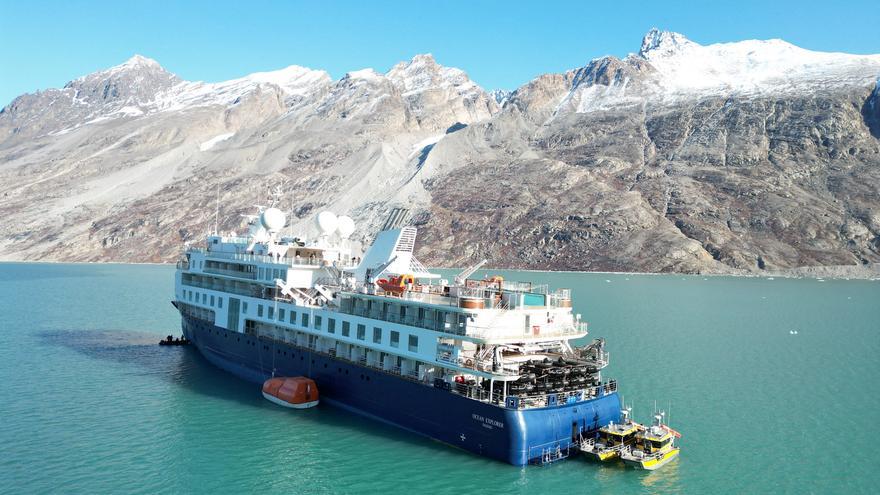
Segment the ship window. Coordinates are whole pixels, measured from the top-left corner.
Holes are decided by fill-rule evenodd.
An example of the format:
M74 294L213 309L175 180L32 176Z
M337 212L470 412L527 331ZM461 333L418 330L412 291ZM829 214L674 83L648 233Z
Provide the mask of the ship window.
M399 347L399 332L391 330L390 335L390 343L391 347L395 347L395 348Z
M368 300L367 303L367 311L372 310L372 300Z
M418 311L418 318L420 319L424 319L425 317L425 312L424 308L419 308Z
M263 277L264 279L264 270L261 266L258 270L258 278L262 279Z
M342 336L347 337L351 336L350 335L350 323L347 321L343 321L342 324Z
M269 306L267 307L268 311L268 318L270 319L274 319L275 314L274 309L276 309L272 306Z
M401 318L405 318L406 314L406 307L402 305L400 307L400 316Z
M215 298L212 294L210 297L210 306L212 306L213 307L215 303Z
M382 337L382 329L378 327L374 327L373 330L373 342L376 343L381 343Z
M202 304L207 304L207 295L208 294L204 293L202 295Z
M279 321L283 321L285 318L285 311L283 308L279 308L278 311L278 319Z
M332 318L328 318L328 327L327 329L328 333L335 333L335 325L336 321Z
M320 330L322 325L322 317L317 315L316 315L314 319L314 328Z
M303 313L301 319L301 326L302 326L307 328L309 325L309 315L305 313Z
M295 311L291 311L289 317L289 321L291 324L295 324L296 318L296 313Z
M408 347L410 352L418 352L418 336L412 335L410 335L408 341Z
M246 302L242 302L241 309L242 307L242 313L247 313L248 309L248 303Z
M263 315L263 306L262 304L258 304L257 316L260 317L264 316Z
M357 324L357 339L360 340L365 340L365 325L361 324Z
M189 301L192 301L193 299L193 292L191 291L189 291L188 298Z
M223 307L223 299L222 297L218 297L218 307L222 309Z

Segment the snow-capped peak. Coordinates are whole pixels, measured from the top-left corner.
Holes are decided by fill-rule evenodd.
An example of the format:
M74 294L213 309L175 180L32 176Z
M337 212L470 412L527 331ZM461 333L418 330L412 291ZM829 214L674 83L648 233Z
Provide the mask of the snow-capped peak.
M161 66L156 60L143 56L139 54L135 54L125 62L117 67L146 67L161 68Z
M624 60L608 57L594 60L587 66L579 70L571 91L558 107L561 112L570 107L579 113L620 106L651 104L670 104L685 99L698 99L708 97L763 97L787 94L811 94L843 88L872 87L880 73L880 55L858 55L810 51L778 39L746 41L701 45L677 33L652 29L644 36L639 54L631 54Z
M228 82L246 81L258 84L265 83L276 85L282 89L285 93L293 95L303 95L308 93L317 85L324 83L329 83L331 79L328 73L322 70L315 70L296 65L292 65L285 68L274 71L252 73L239 80L233 80Z
M656 28L652 28L643 38L639 54L646 58L650 52L659 53L669 55L681 50L696 45L682 34L668 31L662 31Z
M458 68L446 67L438 64L432 54L417 54L410 61L398 63L386 73L386 77L406 94L413 94L430 89L451 88L461 95L467 94L477 91L482 91L476 84L471 81L465 72Z
M749 40L731 43L721 43L704 46L691 41L679 34L652 30L645 36L639 56L649 62L660 75L659 84L669 93L713 92L763 94L800 88L824 88L843 85L864 85L874 78L880 69L880 55L867 56L809 51L778 39L764 40Z

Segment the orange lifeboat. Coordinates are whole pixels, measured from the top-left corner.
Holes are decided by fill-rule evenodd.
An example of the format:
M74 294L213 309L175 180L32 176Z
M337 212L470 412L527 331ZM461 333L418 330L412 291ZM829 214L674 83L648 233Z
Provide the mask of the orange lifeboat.
M385 279L379 279L376 284L387 293L399 295L402 294L408 285L415 285L415 277L411 274L403 274L405 275L395 276L389 280Z
M305 377L275 377L265 381L262 388L262 394L268 400L284 407L302 409L313 407L319 404L319 394L317 386L313 380Z

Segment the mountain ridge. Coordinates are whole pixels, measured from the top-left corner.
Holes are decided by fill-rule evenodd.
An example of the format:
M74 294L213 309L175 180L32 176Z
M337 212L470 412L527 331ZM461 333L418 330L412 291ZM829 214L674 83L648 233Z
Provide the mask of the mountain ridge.
M308 233L314 215L325 207L358 219L360 239L367 240L391 207L408 206L425 236L418 255L433 265L465 264L476 256L502 267L629 271L750 272L806 266L880 262L880 208L878 194L880 153L879 56L843 56L802 50L784 42L743 42L702 46L679 34L652 30L643 38L639 52L623 57L601 57L563 73L540 75L511 92L486 92L459 69L440 66L430 54L417 55L381 73L371 69L351 71L334 81L326 72L295 66L216 83L182 81L143 55L70 82L68 87L18 97L0 113L0 210L13 221L0 229L0 256L10 259L171 261L182 243L192 241L212 226L213 203L219 186L227 230L238 230L237 215L247 211L268 183L283 182L290 193L295 230ZM737 79L743 71L753 71L751 78Z

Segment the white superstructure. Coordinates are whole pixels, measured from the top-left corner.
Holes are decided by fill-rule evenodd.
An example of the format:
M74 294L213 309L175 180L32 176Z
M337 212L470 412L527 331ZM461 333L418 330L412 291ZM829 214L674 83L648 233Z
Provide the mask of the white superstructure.
M614 382L602 385L600 371L608 361L600 340L582 349L573 349L568 341L588 335L586 325L572 311L569 290L548 291L548 287L504 280L498 276L474 281L467 278L475 269L465 271L451 283L428 271L413 255L417 232L415 227L388 224L363 256L352 252L349 238L355 228L351 219L324 212L316 216L321 235L311 241L283 235L287 220L281 211L271 206L250 217L247 236L209 235L206 246L188 249L179 264L176 279L176 303L183 314L192 314L228 331L290 344L456 392L477 400L521 408L546 406L552 393L553 401L576 397L579 401L614 390Z

